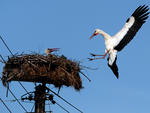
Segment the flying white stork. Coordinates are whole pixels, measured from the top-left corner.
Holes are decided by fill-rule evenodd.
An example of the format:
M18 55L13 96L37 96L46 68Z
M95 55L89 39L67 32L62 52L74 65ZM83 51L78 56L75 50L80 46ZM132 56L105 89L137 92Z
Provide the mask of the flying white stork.
M48 55L55 51L59 51L60 48L49 48L45 50L45 53Z
M113 36L111 36L102 30L98 29L96 29L92 36L89 38L91 39L99 34L100 34L104 37L105 43L106 48L105 53L104 55L99 55L93 54L91 53L92 56L94 56L94 58L89 58L89 60L102 59L104 59L108 53L108 65L111 69L117 78L119 78L118 68L116 64L117 56L117 52L121 51L133 38L138 31L141 27L146 21L150 12L149 11L149 7L145 5L141 5L143 6L139 6L133 13L130 18L128 18L125 24L121 30L116 34ZM100 56L102 57L95 58L95 56Z

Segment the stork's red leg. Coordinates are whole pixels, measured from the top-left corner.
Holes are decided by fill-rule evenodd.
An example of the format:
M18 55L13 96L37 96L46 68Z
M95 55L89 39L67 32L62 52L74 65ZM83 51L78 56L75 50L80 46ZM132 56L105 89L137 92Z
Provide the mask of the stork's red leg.
M106 57L102 57L98 58L88 58L90 61L100 59L104 59Z
M95 57L96 56L101 56L103 57L95 58L87 58L90 60L102 59L106 59L105 58L109 51L108 51L103 55L97 55L95 54L91 53L90 52L91 56Z
M106 53L103 55L99 55L91 53L90 54L90 55L95 57L96 56L106 56L108 54Z

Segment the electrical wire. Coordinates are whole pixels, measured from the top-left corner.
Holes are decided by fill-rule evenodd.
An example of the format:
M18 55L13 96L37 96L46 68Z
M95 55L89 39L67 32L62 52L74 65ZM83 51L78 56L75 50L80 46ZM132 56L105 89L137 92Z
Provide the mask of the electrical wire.
M10 84L7 84L6 88L7 86L6 97L8 97L8 93L9 85ZM2 55L0 53L1 60L2 58L3 63L7 63L6 62Z
M30 112L32 112L35 107L35 103L33 106L34 107L32 107Z
M21 86L26 92L26 93L30 94L29 93L25 87L24 87L20 81L18 81Z
M4 101L0 98L1 101L6 108L9 112L10 113L12 113L8 106L6 105Z
M67 101L59 95L50 89L48 87L47 89L53 93L61 99L74 108L80 112L83 113L83 112L73 105ZM4 40L0 35L0 39L1 39L3 43L6 47L12 56L14 56L14 55ZM16 100L26 112L27 112L27 111L24 106L20 103L16 97L10 89L8 89L13 96ZM22 88L29 94L29 93L26 89L21 83L22 82L18 81ZM67 112L69 113L69 111L68 111L62 107L62 106L57 103L58 107L59 106ZM1 54L0 56L2 59L5 64L6 62L3 58ZM89 82L90 80L87 76L86 76L83 74L86 78L88 78ZM0 78L1 78L1 77L0 76Z
M8 50L11 54L13 56L14 56L12 52L6 43L0 35L0 38Z
M56 102L55 104L56 104L61 108L68 113L71 113L62 106Z
M65 102L74 108L81 113L84 113L82 111L67 101L59 95L50 89L46 87L47 89L48 90L54 94Z
M0 53L1 60L2 58L3 63L6 63L2 55Z
M26 108L22 105L13 93L10 89L8 89L9 91L15 99L20 105L24 110L25 111L27 112ZM0 79L2 79L1 76Z
M84 77L85 75L85 79L86 77L88 81L89 80L90 83L91 81L91 79L83 73L84 72L79 71Z
M20 81L18 81L18 82L24 90L28 93L29 93L25 87L24 87ZM6 62L1 54L0 55L0 56L4 63L6 63Z
M14 56L14 55L4 40L0 35L0 39L1 39L3 43L6 47L12 56ZM20 81L18 81L22 88L28 93L28 92L25 87L24 87ZM2 58L3 62L5 62L6 64L6 62L2 56L1 54L0 57Z

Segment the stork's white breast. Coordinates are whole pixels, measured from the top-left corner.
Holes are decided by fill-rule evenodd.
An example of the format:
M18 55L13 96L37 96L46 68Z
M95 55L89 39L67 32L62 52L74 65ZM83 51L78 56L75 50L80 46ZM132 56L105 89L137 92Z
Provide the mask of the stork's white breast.
M115 44L116 44L116 39L111 37L111 38L105 40L106 51L107 50L112 50L113 49Z

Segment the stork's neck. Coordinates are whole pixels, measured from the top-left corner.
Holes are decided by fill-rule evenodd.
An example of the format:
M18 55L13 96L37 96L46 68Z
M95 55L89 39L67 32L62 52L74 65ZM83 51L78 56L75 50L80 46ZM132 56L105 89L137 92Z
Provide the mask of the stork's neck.
M106 40L111 38L111 36L102 30L99 30L99 34L101 34Z

